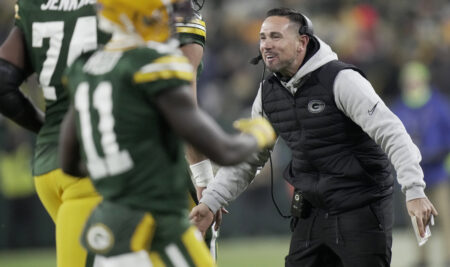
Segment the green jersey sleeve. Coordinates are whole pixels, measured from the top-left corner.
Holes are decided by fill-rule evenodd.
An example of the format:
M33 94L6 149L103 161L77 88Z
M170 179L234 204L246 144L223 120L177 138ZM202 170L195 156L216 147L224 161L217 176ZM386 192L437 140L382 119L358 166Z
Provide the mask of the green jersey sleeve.
M145 94L151 98L165 89L169 89L190 84L194 77L193 69L187 58L181 55L168 54L162 55L142 67L132 75L133 83L139 88L145 92Z
M175 24L178 37L181 46L188 44L195 43L200 45L203 47L205 46L206 38L206 25L202 18L200 14L196 13L194 17L188 22L184 22L180 21Z

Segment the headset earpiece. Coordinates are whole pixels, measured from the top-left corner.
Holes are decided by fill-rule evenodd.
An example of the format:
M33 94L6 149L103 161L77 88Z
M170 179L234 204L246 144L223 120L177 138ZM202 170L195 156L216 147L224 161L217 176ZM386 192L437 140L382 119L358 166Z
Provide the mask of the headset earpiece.
M306 16L300 13L299 13L303 19L302 24L302 25L299 30L299 33L300 35L304 35L313 36L314 32L313 27L313 25L310 19Z

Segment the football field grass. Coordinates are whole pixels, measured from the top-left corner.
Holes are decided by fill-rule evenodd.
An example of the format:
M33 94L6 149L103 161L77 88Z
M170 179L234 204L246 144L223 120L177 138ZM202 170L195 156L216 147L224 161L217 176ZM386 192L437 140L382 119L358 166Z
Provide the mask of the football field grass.
M288 248L288 238L247 238L243 239L230 239L220 240L218 249L219 255L218 259L220 266L232 266L237 267L241 266L252 267L271 267L284 265L284 257ZM54 250L50 248L48 249L6 251L0 252L0 267L56 267Z
M218 257L219 267L284 267L284 257L287 253L289 244L289 237L258 237L256 238L243 238L219 239L219 259ZM50 249L30 250L0 251L0 267L56 267L54 250ZM395 231L394 238L392 267L408 267L412 266L416 249L415 239L411 238L412 233L407 230ZM427 244L431 257L433 258L431 266L436 267L440 267L441 262L437 260L443 252L439 242L441 237L439 233L435 233L432 238L430 244Z
M220 240L219 247L219 257L218 259L220 266L228 266L265 267L284 266L284 259L288 246L288 238L253 238L251 239L236 239ZM50 248L41 250L26 250L8 251L0 252L0 267L56 267L54 250Z

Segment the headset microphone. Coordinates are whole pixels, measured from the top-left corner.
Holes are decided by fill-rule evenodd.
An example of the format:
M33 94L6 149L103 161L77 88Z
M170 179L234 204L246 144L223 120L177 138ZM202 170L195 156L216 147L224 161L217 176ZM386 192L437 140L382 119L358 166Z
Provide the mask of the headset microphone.
M262 59L262 55L260 53L259 55L249 60L249 63L253 65L257 65Z

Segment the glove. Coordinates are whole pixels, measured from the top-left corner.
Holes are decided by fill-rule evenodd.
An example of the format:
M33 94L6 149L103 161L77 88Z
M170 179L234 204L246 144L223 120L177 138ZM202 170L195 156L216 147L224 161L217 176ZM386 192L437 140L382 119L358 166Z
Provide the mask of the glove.
M264 148L273 145L276 139L276 135L274 130L268 120L262 117L250 119L241 119L234 122L233 126L244 133L249 134L256 138L259 148Z

